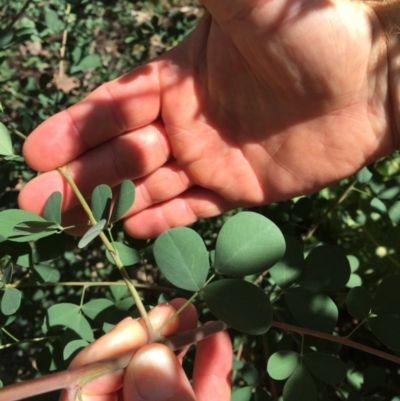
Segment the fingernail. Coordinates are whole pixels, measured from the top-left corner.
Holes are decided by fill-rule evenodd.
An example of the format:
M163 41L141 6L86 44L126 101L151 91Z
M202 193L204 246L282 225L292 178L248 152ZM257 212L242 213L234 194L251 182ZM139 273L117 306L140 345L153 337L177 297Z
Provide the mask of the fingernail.
M141 350L139 355L136 355L129 366L130 377L132 381L137 393L143 401L147 400L152 401L162 401L171 397L176 391L177 369L174 355L170 350L163 346L153 344L149 349Z

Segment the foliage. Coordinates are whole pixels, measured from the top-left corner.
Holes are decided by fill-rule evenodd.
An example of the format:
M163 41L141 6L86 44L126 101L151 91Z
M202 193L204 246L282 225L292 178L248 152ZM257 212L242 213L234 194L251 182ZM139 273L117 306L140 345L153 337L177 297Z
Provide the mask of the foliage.
M399 245L400 199L399 158L397 154L366 167L355 175L317 193L247 211L237 211L187 227L169 230L154 241L136 241L125 234L119 221L134 203L135 193L132 181L125 181L114 191L104 184L93 189L90 208L94 220L81 240L68 236L61 220L61 194L56 192L49 197L41 217L18 209L16 199L19 189L35 174L23 164L21 132L27 134L44 119L75 102L102 82L116 77L179 42L194 26L201 13L199 6L189 1L160 2L116 0L112 2L77 0L66 2L58 0L35 8L29 0L22 15L23 1L10 2L3 8L0 23L0 60L4 92L1 97L0 162L0 360L0 378L4 385L63 369L80 349L106 332L127 315L138 316L137 300L133 300L119 272L124 265L148 307L178 295L187 296L197 306L202 321L218 318L228 322L234 346L233 401L296 400L398 401L400 349L400 257ZM193 367L190 353L185 363L188 371ZM377 355L374 350L382 351L387 360ZM37 369L25 362L34 359ZM53 395L45 395L40 400L51 400Z

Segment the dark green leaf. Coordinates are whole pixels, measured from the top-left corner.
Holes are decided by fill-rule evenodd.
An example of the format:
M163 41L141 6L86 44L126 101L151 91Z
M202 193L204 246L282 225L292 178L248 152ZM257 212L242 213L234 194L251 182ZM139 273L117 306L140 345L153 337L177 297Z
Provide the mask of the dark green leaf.
M242 212L230 218L223 226L218 236L215 251L215 269L220 273L232 275L243 276L260 273L270 268L278 262L283 256L285 252L285 240L279 228L271 221L265 217L259 214L251 212Z
M78 248L83 248L96 238L96 237L100 235L107 223L106 219L98 221L98 223L91 227L80 240L78 244Z
M294 372L290 377L285 384L283 391L283 397L284 401L317 401L317 390L314 382L308 370L303 364L299 364Z
M59 281L61 276L59 271L58 269L51 265L41 264L36 264L31 268L30 273L34 281L38 283L49 282L57 282Z
M338 314L338 309L332 299L326 295L316 293L300 288L291 288L286 291L285 298L287 304L290 311L298 322L303 326L314 330L326 332L332 332L337 322Z
M346 299L346 303L348 312L354 317L361 320L366 319L369 315L371 308L371 294L367 290L362 287L353 287L349 292Z
M382 280L378 287L374 298L372 302L372 313L379 315L385 315L396 314L400 313L400 274L396 274L387 277Z
M252 386L247 386L233 391L231 397L231 401L250 401L252 394Z
M296 352L288 350L282 350L274 353L269 359L267 365L267 371L270 376L275 380L284 380L288 378L295 370L300 362L300 355Z
M8 130L4 124L0 122L0 155L7 156L13 156L13 147L11 139L11 135Z
M368 322L371 329L374 335L384 344L389 348L400 351L400 317L396 316L387 316L378 316L370 318Z
M54 222L42 221L25 221L15 225L14 230L15 235L26 235L28 236L47 233L47 235L51 235L57 232L58 226Z
M12 42L14 35L13 30L9 29L2 29L4 30L0 30L0 49L4 49L5 48ZM1 127L0 129L1 131Z
M125 180L121 182L117 196L115 202L112 213L111 220L112 223L122 218L125 213L129 211L132 206L134 202L135 196L135 188L133 182L129 180Z
M51 194L47 200L44 207L43 216L47 221L57 223L57 225L61 225L61 210L62 196L61 192L57 191Z
M155 260L160 269L168 280L177 287L190 291L196 291L202 288L207 278L207 274L209 269L209 262L208 253L204 243L200 236L194 230L184 227L178 227L167 231L160 235L155 242L153 249Z
M128 266L133 265L139 262L141 258L140 257L140 253L135 249L121 242L114 242L113 244L118 254L121 261L124 266ZM114 264L116 263L110 253L106 250L106 256L109 261Z
M212 313L235 329L248 334L252 334L256 335L265 333L270 327L272 319L272 309L270 301L267 295L258 287L246 281L237 279L224 279L208 284L203 291L204 300Z
M43 238L42 238L35 242L35 246L33 254L35 263L46 261L57 258L63 255L65 251L69 237L68 235L63 232L61 233L57 233L57 235L53 235Z
M304 265L304 259L303 248L299 242L294 238L289 236L285 236L286 248L285 254L282 259L269 270L270 275L277 285L282 288L286 288L293 284L300 276L302 272Z
M104 316L108 314L111 310L115 309L113 302L109 300L104 298L96 299L90 301L86 303L82 306L82 310L85 314L87 316L93 320L103 322L104 320Z
M345 286L349 279L350 275L350 265L346 256L339 248L328 245L323 245L315 248L306 256L305 265L300 281L301 284L306 288L313 291L333 291L338 290Z
M13 263L10 261L8 261L4 267L2 272L3 274L2 280L5 284L9 284L11 282L13 274Z
M112 191L110 187L104 184L98 186L93 190L91 200L92 213L97 222L104 219L108 221L110 212L112 197Z
M386 374L384 369L380 367L374 365L370 365L368 366L367 366L364 372L364 376L363 387L362 385L363 392L368 393L375 389L375 388L379 386L384 385L386 378Z
M1 312L5 315L11 315L15 313L19 308L21 303L21 300L22 296L20 291L14 288L6 288L4 292L4 294L1 301Z
M345 364L339 359L331 355L325 353L317 352L306 353L303 357L303 361L305 365L314 376L320 380L326 383L330 384L334 384L342 382L346 376L347 368Z

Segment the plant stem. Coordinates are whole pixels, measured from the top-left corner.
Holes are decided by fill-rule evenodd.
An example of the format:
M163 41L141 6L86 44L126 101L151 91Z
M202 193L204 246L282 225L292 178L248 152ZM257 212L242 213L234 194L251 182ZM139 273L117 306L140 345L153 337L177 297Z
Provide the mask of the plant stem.
M159 339L159 335L155 331L151 323L146 310L138 293L129 276L116 251L104 232L100 232L99 236L108 251L112 257L124 280L129 291L135 302L137 308L145 324L151 339L154 340ZM86 213L92 225L95 225L97 222L86 200L75 183L70 173L65 173L61 167L57 169L60 173L67 181Z
M27 0L20 10L14 17L12 20L5 29L11 29L13 25L14 25L27 9L32 1L33 0Z

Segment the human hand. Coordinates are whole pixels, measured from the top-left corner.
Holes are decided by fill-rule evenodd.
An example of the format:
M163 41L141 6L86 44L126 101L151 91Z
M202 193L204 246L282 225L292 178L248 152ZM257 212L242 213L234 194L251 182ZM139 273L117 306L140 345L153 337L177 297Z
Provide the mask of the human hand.
M363 166L393 151L396 143L388 86L388 70L384 34L376 16L367 5L355 1L247 0L202 0L208 11L192 34L176 47L158 59L98 88L84 100L44 122L28 137L24 149L25 158L34 169L46 172L27 184L20 196L20 207L41 213L46 198L55 190L62 192L66 224L78 222L82 212L78 210L76 199L59 174L51 170L67 164L79 188L88 198L95 186L104 183L114 187L123 179L132 179L136 185L136 202L126 216L125 229L133 236L147 238L156 236L170 227L189 224L200 218L213 216L235 207L259 205L315 191L355 172Z
M168 347L157 343L147 344L148 340L147 332L141 320L134 320L127 318L115 326L113 330L88 346L77 355L71 363L70 368L75 368L90 363L114 357L131 350L136 352L126 370L114 372L93 380L83 387L81 395L84 401L165 401L169 400L178 401L230 401L230 383L229 378L232 361L232 349L229 337L226 332L220 332L199 342L197 349L193 377L193 384L191 385L181 366L185 351L176 356ZM197 326L197 314L193 305L189 305L182 313L163 330L162 335L168 335L189 330ZM154 327L159 327L170 318L173 314L186 300L180 299L174 299L169 305L165 304L158 305L149 314ZM71 401L68 394L65 390L61 396L60 401Z

